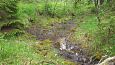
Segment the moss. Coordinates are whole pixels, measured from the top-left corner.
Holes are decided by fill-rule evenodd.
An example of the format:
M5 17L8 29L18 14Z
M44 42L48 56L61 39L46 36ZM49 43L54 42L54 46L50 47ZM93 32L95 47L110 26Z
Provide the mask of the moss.
M42 41L37 44L34 45L34 47L36 51L37 54L43 57L39 60L41 61L40 64L47 65L57 65L55 64L64 65L75 65L75 63L70 61L66 60L63 58L57 55L57 50L52 47L52 44L50 40L44 40L46 41Z
M102 56L102 53L100 52L96 52L95 56L96 54L96 59L100 60Z

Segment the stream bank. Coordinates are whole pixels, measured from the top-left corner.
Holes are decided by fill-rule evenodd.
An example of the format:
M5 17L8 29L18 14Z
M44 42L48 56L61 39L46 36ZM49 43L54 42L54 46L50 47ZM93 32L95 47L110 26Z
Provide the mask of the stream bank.
M33 26L31 27L26 31L29 33L37 37L37 40L41 40L42 41L48 39L52 41L52 46L56 49L58 50L58 55L63 56L61 57L65 57L64 58L76 63L76 64L79 63L81 64L79 65L94 65L98 63L100 61L92 58L91 57L93 56L89 56L89 55L86 49L82 48L81 43L78 41L71 41L71 38L75 37L74 36L75 31L76 33L77 25L76 20L67 20L69 21L58 23L53 23L50 25L51 27L50 29L44 28L39 26L35 24L31 25Z

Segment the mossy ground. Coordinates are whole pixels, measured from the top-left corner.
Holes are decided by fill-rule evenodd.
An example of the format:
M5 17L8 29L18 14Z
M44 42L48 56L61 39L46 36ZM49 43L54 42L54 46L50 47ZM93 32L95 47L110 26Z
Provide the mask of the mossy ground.
M52 46L52 42L50 40L40 41L36 40L31 38L31 39L27 36L29 35L23 35L23 36L10 39L11 40L6 39L2 39L1 37L0 42L0 49L1 47L0 54L0 64L17 65L21 65L19 64L23 65L27 64L32 65L39 65L37 64L42 65L75 65L75 63L69 61L62 58L61 56L57 55L57 53L56 48L55 50Z

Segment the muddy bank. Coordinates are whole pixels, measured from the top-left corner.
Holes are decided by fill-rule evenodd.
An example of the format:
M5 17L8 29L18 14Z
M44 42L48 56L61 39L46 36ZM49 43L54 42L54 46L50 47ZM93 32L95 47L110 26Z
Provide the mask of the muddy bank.
M53 23L50 25L48 26L52 27L50 29L45 27L41 27L41 26L37 24L33 24L28 30L27 28L27 32L31 34L36 36L38 40L42 40L49 39L53 41L56 40L61 37L67 37L71 32L72 34L72 29L73 31L76 27L76 23L75 25L74 21L70 20L69 21L60 23Z

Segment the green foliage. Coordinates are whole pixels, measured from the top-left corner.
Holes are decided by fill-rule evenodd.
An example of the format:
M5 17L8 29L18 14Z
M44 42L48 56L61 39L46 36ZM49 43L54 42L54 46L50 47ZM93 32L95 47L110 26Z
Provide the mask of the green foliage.
M84 15L78 16L79 17L78 21L82 21L79 23L79 28L75 34L76 34L77 39L81 41L83 45L83 46L87 46L87 45L91 47L88 47L93 49L89 52L91 52L95 54L97 52L104 54L110 55L111 56L115 55L115 53L113 51L115 48L115 43L114 45L115 41L114 42L115 38L115 34L114 36L115 30L114 32L115 25L114 23L115 19L113 13L115 12L110 11L110 13L107 12L106 14L105 9L101 15L100 16L101 21L99 26L98 24L98 21L96 17L96 16L89 14L85 13Z
M52 44L51 46L51 41L47 40L43 41L36 41L28 40L23 38L19 39L19 38L7 40L2 38L1 34L0 36L1 37L0 40L0 50L1 48L0 53L0 64L16 65L23 65L27 63L27 64L38 65L36 64L44 65L48 64L49 65L57 65L55 64L64 65L75 65L74 63L67 60L65 60L61 57L57 55L57 50L53 49ZM31 45L33 46L28 46Z
M103 45L99 47L102 47L103 50L106 51L107 54L110 55L114 55L115 53L113 51L115 47L114 44L115 46L114 42L115 43L114 39L115 41L115 36L114 38L115 34L114 36L115 30L114 32L115 26L114 22L115 20L114 16L110 16L109 19L110 20L107 20L108 18L105 19L103 23L100 24L99 28L99 32L97 32L97 35L99 36L96 36L99 42L100 40L100 42L96 44L101 45ZM106 20L106 21L105 22L105 20Z
M32 49L28 46L27 46L25 42L17 40L10 40L0 39L0 50L1 48L0 53L0 64L16 65L21 65L19 64L24 65L27 61L27 63L31 61L29 60L33 60L34 57L34 62L37 57L36 53L35 55Z
M10 26L8 27L13 27L19 29L24 28L24 23L19 20L18 19L18 14L17 16L18 10L18 6L17 5L19 0L0 0L0 20L1 18L0 25L0 30L1 28L6 26L6 27Z
M32 2L34 3L24 3L20 2L18 5L18 10L19 8L18 15L23 18L24 16L27 17L34 17L36 16L34 15L39 13L41 15L47 15L53 17L63 17L67 15L70 16L76 16L74 15L79 14L83 12L90 11L90 8L95 7L91 4L88 5L87 2L82 2L78 3L76 8L74 8L74 6L73 2L67 1L46 1L42 0L44 1L40 1L37 3Z
M19 4L18 2L18 12L17 13L18 17L22 19L27 18L29 17L34 18L36 13L36 5L34 3L30 3L30 4L20 2Z
M17 8L17 6L18 0L0 0L0 18L3 19L7 19L7 18L14 19L16 18ZM5 17L6 17L6 18L5 18Z
M9 32L4 33L4 37L2 38L7 39L15 38L22 35L23 33L24 35L24 31L23 31L16 29L14 30L13 30Z
M73 9L72 8L72 4L68 3L68 4L64 2L57 2L53 1L55 2L46 2L48 3L43 2L39 3L38 6L38 10L40 14L48 15L52 17L56 17L54 16L58 17L61 17L68 14L71 14Z
M66 16L76 16L77 18L76 24L77 23L79 23L78 28L76 33L75 31L75 36L76 36L78 41L79 39L84 48L85 47L89 47L87 46L88 44L90 49L87 50L91 50L90 53L92 52L95 56L97 53L97 58L98 56L98 52L100 56L101 53L107 54L112 56L115 55L114 51L115 49L115 30L115 25L114 20L115 22L115 15L114 17L115 11L114 13L115 8L114 5L114 0L111 0L107 5L105 1L104 4L100 6L99 7L99 11L100 9L98 16L99 16L101 21L99 22L97 19L97 15L95 15L97 10L92 2L89 3L88 0L71 0L73 1L67 0L38 0L40 1L34 0L0 0L0 28L1 30L5 28L3 27L11 27L16 28L6 32L0 33L0 64L22 65L26 65L26 63L32 63L32 65L38 65L36 64L47 65L76 65L72 62L69 62L67 59L66 61L56 54L57 50L56 50L53 48L50 40L40 41L39 43L34 41L35 42L31 42L26 39L16 40L20 35L25 34L25 32L21 30L26 28L24 27L28 27L32 22L33 21L41 27L48 28L50 28L51 23L62 22L67 19L67 20L71 18ZM28 45L32 45L33 46L32 48ZM74 1L78 1L77 3ZM31 43L31 44L27 44L27 43ZM29 36L30 35L26 36L29 37ZM35 43L37 44L32 44L34 43ZM112 7L107 7L110 6ZM97 24L99 23L100 25ZM25 64L24 62L25 60Z

